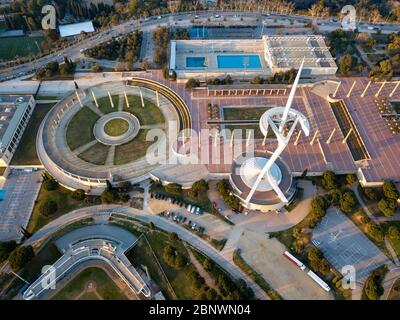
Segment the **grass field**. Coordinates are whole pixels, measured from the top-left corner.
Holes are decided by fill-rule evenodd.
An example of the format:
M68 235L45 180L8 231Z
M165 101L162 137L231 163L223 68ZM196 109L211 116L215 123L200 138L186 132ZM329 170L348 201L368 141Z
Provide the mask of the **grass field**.
M269 109L270 108L264 107L251 107L247 108L223 108L223 112L224 120L259 120L262 115L265 111Z
M97 295L91 292L86 291L86 285L90 282L94 282L96 286L96 290L102 299L107 300L127 300L127 298L124 294L108 275L102 268L91 267L84 270L76 276L59 292L51 300L94 300L98 299Z
M105 124L104 129L105 133L109 135L109 136L113 136L113 137L122 135L123 134L129 129L129 124L126 120L120 119L116 118L118 119L113 119L109 121Z
M165 119L163 114L157 106L152 102L144 98L144 108L142 107L141 100L139 96L128 95L129 108L128 108L124 98L124 106L123 110L131 113L135 115L138 119L141 125L147 125L164 123Z
M36 40L39 46L44 39L43 37L11 37L9 38L1 38L0 43L0 59L8 60L12 60L18 57L24 57L33 54L33 55L39 53L39 49L35 42Z
M117 112L118 110L119 96L117 95L111 95L112 100L114 105L114 109L112 106L108 95L97 99L97 100L99 107L100 111L101 111L105 114L113 112Z
M106 145L103 144L98 142L90 148L82 153L78 155L79 158L90 163L92 163L98 165L104 165L106 161L108 153L110 149L110 146Z
M128 143L116 146L115 150L114 165L120 165L125 164L136 160L141 158L145 156L147 151L148 147L156 142L150 141L146 141L146 137L148 130L146 129L141 129L136 137Z
M25 131L14 155L11 162L11 165L37 165L41 164L38 158L36 150L36 138L39 127L42 121L48 112L55 104L37 104L34 110L30 119L27 127Z
M69 122L66 135L67 143L71 150L73 150L94 140L93 127L95 123L99 117L97 114L87 107L84 107L76 113Z
M89 197L89 202L82 201L78 201L72 198L72 191L71 191L60 186L57 190L49 191L45 190L43 185L40 190L37 198L35 204L27 229L30 232L35 232L48 223L53 220L64 214L76 209L95 204L98 204L98 198L93 197ZM40 212L40 207L42 203L47 200L51 200L56 202L58 206L58 209L56 213L50 216L43 216Z

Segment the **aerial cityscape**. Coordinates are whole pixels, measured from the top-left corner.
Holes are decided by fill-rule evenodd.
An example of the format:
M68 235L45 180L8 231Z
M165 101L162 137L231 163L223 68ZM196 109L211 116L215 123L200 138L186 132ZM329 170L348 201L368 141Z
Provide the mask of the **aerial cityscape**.
M51 0L0 0L0 300L152 300L157 307L148 314L168 314L156 304L162 300L240 301L269 300L400 300L400 1L365 0L340 1L328 0ZM183 309L172 309L171 313L180 318ZM230 314L250 313L236 307Z

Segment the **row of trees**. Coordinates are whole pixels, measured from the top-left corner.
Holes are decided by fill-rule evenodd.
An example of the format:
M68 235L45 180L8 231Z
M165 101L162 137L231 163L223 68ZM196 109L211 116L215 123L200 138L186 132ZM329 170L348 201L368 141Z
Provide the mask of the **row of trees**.
M114 187L107 179L107 185L106 189L102 192L101 197L101 199L102 203L107 204L123 203L129 201L130 199L130 195L126 192L130 191L131 187L131 186L130 182L123 182L119 183Z
M263 78L259 76L256 76L249 81L253 84L292 84L294 81L297 73L296 69L291 69L289 70L275 73L274 75L266 78Z
M42 68L38 69L35 74L37 79L49 78L54 76L57 75L70 75L74 73L75 67L75 63L71 60L64 56L64 60L61 64L56 61L51 62L47 64Z
M243 211L243 208L241 204L239 199L232 194L228 180L223 180L218 182L216 186L217 190L222 198L223 198L224 202L234 210L239 212Z

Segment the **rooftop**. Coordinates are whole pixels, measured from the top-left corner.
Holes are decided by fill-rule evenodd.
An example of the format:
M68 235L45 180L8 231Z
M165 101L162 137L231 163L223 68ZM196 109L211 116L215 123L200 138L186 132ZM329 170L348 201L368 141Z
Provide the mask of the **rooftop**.
M82 32L95 32L94 27L92 21L86 21L86 22L64 25L60 25L59 28L60 35L62 38L72 36L78 35Z
M0 95L0 157L4 151L4 148L6 148L10 142L13 136L15 130L28 105L31 96L4 95Z
M305 60L304 67L331 67L336 68L336 64L335 61L326 45L323 37L319 35L292 35L290 36L264 36L265 48L266 55L270 57L272 63L275 67L288 68L299 68L300 65L303 59Z

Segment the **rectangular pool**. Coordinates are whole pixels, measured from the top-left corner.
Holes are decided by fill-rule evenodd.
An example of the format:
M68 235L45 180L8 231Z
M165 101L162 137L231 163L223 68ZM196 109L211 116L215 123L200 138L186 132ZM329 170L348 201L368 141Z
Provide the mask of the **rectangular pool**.
M204 68L205 66L205 57L186 57L186 67L189 68Z
M262 68L262 66L259 55L219 55L218 54L217 59L218 68L227 69L258 69Z

